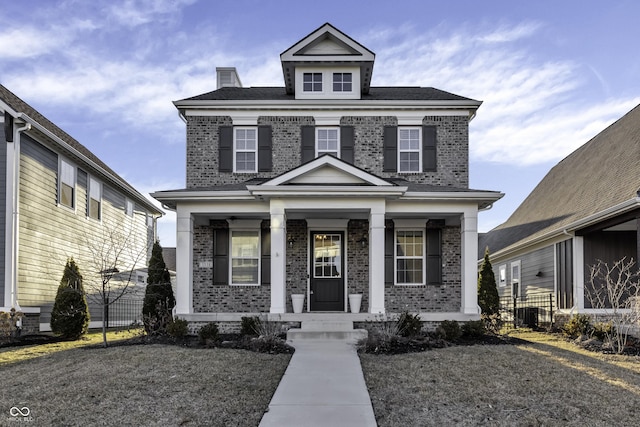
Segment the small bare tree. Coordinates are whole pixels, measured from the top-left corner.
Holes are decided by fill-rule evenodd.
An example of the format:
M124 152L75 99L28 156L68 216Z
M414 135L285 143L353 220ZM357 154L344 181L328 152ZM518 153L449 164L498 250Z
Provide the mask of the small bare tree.
M84 242L89 254L89 261L92 265L88 272L89 279L86 283L87 297L102 308L102 321L103 345L107 346L106 332L109 306L113 305L130 291L130 287L136 269L143 265L148 251L148 243L138 237L133 229L103 227L101 235L84 235Z
M626 345L630 329L640 321L640 294L639 273L634 260L624 257L610 266L602 260L597 260L596 264L590 266L590 285L586 289L586 295L591 304L592 308L602 310L607 320L611 322L612 328L606 330L607 339L610 341L616 352L622 353Z

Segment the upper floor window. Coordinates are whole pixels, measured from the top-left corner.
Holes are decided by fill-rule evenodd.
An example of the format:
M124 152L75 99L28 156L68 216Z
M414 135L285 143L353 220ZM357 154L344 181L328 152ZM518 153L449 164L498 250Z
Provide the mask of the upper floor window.
M134 210L134 204L132 200L126 199L125 202L125 214L128 216L133 216Z
M340 152L339 135L338 128L316 128L316 157L320 156L324 154L328 154L332 155L336 157L340 157Z
M59 198L58 196L59 203L70 208L75 208L75 199L76 177L76 168L71 164L61 158L59 166Z
M87 213L89 217L97 220L101 220L101 211L102 189L102 184L98 181L92 177L89 177L89 197L87 209L88 211Z
M522 261L518 260L511 263L511 274L512 296L514 298L522 296L522 291L520 279L521 277L521 262Z
M421 127L416 127L408 128L407 126L402 128L398 128L398 172L410 173L422 171L422 166Z
M303 73L303 92L323 92L322 81L322 73Z
M395 249L396 277L396 284L403 285L424 285L424 280L425 263L424 250L425 245L424 238L424 230L396 230Z
M258 147L257 138L257 128L234 128L234 172L253 173L257 172L257 151Z
M333 73L333 92L352 92L352 73Z
M507 267L506 265L502 265L500 266L499 267L499 287L506 287L507 279Z

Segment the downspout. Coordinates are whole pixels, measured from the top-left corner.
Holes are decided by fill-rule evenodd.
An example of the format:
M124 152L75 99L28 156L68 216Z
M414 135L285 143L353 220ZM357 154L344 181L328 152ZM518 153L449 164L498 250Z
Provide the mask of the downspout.
M11 307L19 311L21 310L17 297L18 273L19 239L19 217L20 213L19 204L19 197L20 157L20 133L31 130L31 124L27 122L24 126L15 130L13 153L13 169L12 203L11 237L12 245L11 249L12 253L11 278L11 297L10 299Z

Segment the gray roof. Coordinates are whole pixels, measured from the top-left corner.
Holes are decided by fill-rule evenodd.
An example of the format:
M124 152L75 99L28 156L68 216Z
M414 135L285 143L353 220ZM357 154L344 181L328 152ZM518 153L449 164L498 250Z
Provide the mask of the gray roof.
M553 233L557 233L576 222L638 197L640 186L640 104L624 116L554 166L505 223L480 236L478 259L482 258L485 246L489 246L491 253Z
M0 99L17 112L25 114L86 158L109 174L110 174L114 181L127 190L131 195L135 195L139 202L144 202L146 207L153 212L162 213L140 193L83 145L53 123L24 101L9 90L4 86L0 84Z
M364 101L394 100L415 101L477 101L434 88L430 87L371 87L368 94L363 94L361 100ZM295 95L286 93L285 87L251 87L247 88L231 87L224 87L217 90L196 96L184 99L183 101L199 101L214 100L218 101L227 100L246 100L250 101L267 100L280 100L295 101Z

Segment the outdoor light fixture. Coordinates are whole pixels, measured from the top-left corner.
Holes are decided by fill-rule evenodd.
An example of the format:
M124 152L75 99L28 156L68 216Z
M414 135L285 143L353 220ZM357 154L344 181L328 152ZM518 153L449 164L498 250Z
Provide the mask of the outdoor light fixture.
M288 246L291 248L292 248L295 242L295 238L293 236L289 235L287 239Z
M365 234L364 236L363 234L362 238L357 241L361 246L362 248L366 247L368 243L368 240Z

